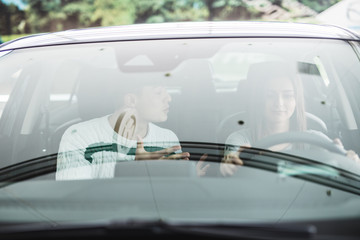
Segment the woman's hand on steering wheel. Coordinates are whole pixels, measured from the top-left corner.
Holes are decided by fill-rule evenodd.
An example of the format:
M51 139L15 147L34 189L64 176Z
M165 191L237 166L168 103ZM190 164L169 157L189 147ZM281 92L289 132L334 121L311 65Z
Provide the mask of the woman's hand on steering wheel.
M360 163L360 159L358 155L355 151L351 150L345 150L345 149L340 139L339 138L335 138L333 141L334 143L342 148L346 151L346 156L351 159L359 163Z

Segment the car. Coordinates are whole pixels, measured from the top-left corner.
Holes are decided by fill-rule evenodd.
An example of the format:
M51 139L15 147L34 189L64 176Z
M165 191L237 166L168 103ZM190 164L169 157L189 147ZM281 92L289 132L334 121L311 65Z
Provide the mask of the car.
M102 239L126 237L198 237L252 239L357 239L360 234L360 161L360 36L353 32L336 26L305 23L234 21L180 22L141 24L71 30L28 36L0 44L0 155L0 237L4 239L87 238Z

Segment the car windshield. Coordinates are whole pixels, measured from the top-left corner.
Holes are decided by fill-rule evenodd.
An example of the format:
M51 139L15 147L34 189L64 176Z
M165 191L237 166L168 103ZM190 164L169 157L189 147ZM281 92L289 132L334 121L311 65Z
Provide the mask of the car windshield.
M4 50L0 52L0 179L0 218L2 222L80 222L104 219L162 219L192 222L277 222L297 220L359 217L360 193L360 165L356 154L360 152L360 54L359 42L339 39L262 37L198 38L189 38L83 43ZM232 155L234 160L225 162Z

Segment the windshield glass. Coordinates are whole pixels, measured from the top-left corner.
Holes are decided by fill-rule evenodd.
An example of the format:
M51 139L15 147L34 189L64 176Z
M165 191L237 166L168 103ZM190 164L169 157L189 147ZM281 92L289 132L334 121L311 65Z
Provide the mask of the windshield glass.
M0 216L12 214L14 221L40 221L44 219L77 220L107 218L163 218L189 220L202 219L214 221L273 221L297 219L360 216L352 207L360 205L360 166L357 155L360 151L360 76L359 43L340 40L288 38L216 38L133 41L52 46L20 49L0 55L0 99L1 199L7 207L1 207ZM14 214L10 211L21 212L12 201L19 196L35 201L31 207L23 207L30 215ZM303 200L320 191L322 200L328 204L313 212L317 202ZM245 201L241 211L230 208L238 201ZM47 196L31 187L34 182ZM68 215L75 209L81 211L81 215ZM56 201L57 208L52 209L50 201ZM123 191L127 197L114 194ZM155 205L153 194L158 196ZM327 213L328 208L338 209Z

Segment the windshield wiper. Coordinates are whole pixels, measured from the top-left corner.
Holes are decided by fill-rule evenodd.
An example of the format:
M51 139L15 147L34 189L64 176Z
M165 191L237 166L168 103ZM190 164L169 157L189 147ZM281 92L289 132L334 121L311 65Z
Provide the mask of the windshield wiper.
M289 239L298 238L302 239L311 238L316 235L317 231L315 226L303 223L301 224L260 224L214 223L173 223L160 220L149 221L141 220L128 220L126 221L117 221L94 223L69 223L53 226L45 223L25 224L2 226L0 229L0 237L8 239L28 239L35 235L37 239L48 238L63 238L76 236L79 237L96 238L131 237L147 237L151 236L162 237L210 237L213 239L222 239L226 238L233 239Z

